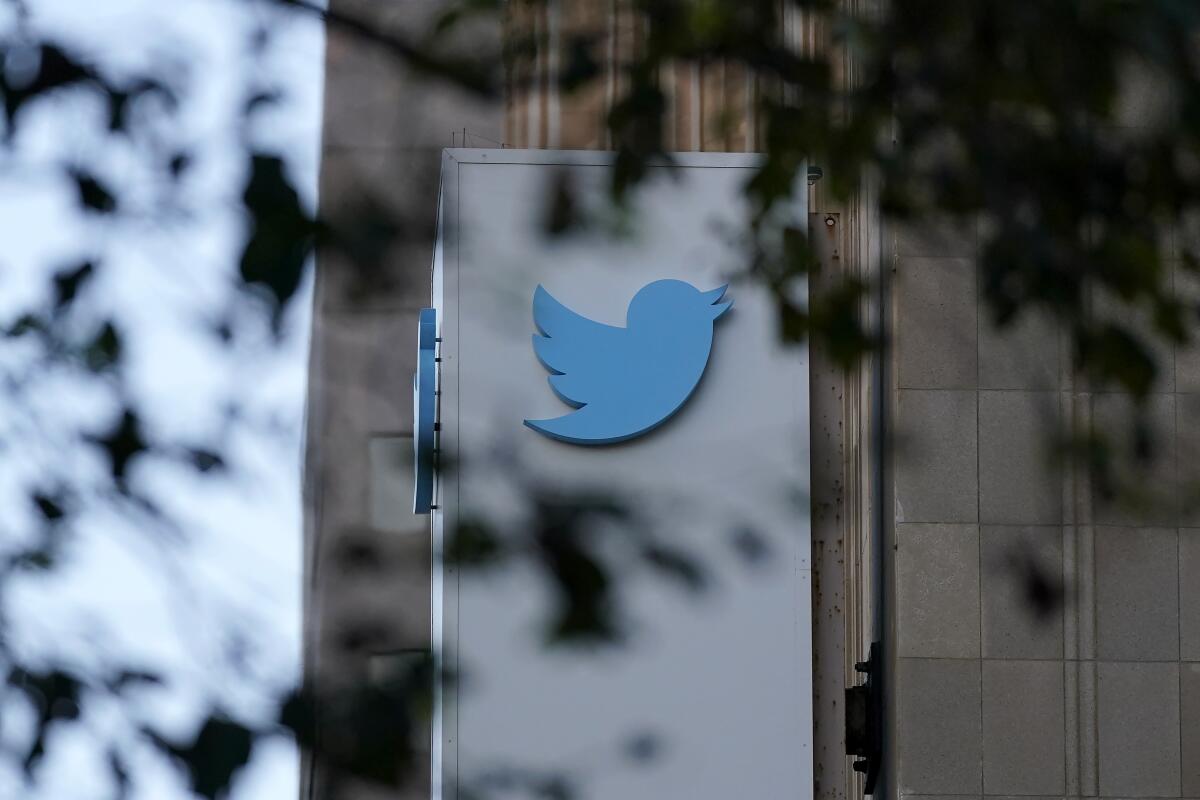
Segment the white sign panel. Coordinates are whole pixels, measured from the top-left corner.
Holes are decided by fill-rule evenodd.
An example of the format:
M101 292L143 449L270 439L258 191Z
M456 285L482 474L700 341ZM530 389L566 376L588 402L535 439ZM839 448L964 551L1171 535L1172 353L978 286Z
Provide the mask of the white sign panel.
M546 646L561 596L544 567L520 556L491 571L435 567L434 637L447 666L462 677L439 696L434 745L435 795L447 797L496 775L562 775L581 797L615 800L804 798L812 796L812 729L808 349L781 344L771 295L738 275L746 262L733 236L746 225L743 186L754 172L755 156L684 154L676 171L655 167L623 216L606 207L610 155L506 150L449 150L445 156L434 302L440 335L439 473L434 499L435 546L461 523L481 523L514 550L531 555L529 536L555 537L554 509L581 497L606 498L630 511L634 525L603 522L589 530L587 543L614 571L613 597L623 643L586 650ZM594 223L589 230L555 238L546 234L548 194L565 185ZM699 592L647 564L644 547L649 541L686 554L703 568ZM800 201L794 211L797 227L806 228L806 210ZM512 796L528 795L517 780Z

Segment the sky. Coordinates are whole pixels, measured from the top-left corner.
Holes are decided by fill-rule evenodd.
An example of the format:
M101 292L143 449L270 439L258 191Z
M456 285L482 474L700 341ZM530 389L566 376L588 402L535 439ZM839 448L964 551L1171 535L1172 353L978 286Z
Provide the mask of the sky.
M134 514L99 502L90 506L59 569L8 588L11 645L30 663L68 663L83 669L131 661L170 676L164 688L141 691L127 708L98 704L79 724L61 728L50 740L32 794L18 771L0 766L0 797L104 799L113 795L105 749L111 742L131 747L135 798L189 797L181 775L148 747L138 747L130 732L140 721L185 740L213 704L248 723L271 719L274 700L300 676L301 509L300 496L311 277L289 311L279 343L233 286L238 252L247 230L236 206L244 180L245 146L282 155L306 203L316 205L324 36L318 21L250 0L37 0L29 5L31 27L73 45L112 77L146 64L160 66L186 86L178 120L159 133L194 153L180 208L164 216L155 184L144 173L139 145L101 135L99 106L76 98L35 108L21 124L13 150L0 155L0 321L46 299L48 274L86 255L99 256L104 268L88 293L88 314L120 320L132 394L144 411L146 428L163 437L197 440L225 435L231 474L203 477L160 458L135 462L134 480L168 511L181 533L176 541ZM82 486L94 485L108 467L96 453L73 444L67 432L110 425L119 406L111 391L64 371L43 375L26 409L0 411L0 499L9 509L29 507L23 493L30 479L53 462ZM298 760L293 744L283 737L264 742L234 787L238 800L297 796ZM62 163L84 163L129 194L120 220L101 223L80 214ZM0 745L21 740L32 728L32 709L8 702L0 715ZM239 314L239 334L232 349L219 346L207 328L232 297ZM279 91L281 100L245 129L238 113L248 95L260 89ZM9 550L22 540L22 522L11 518L0 531L0 549ZM232 401L241 406L244 423L227 429L222 411ZM17 346L0 355L0 368L13 369L27 355ZM250 44L261 27L271 32L265 50L256 56ZM0 0L0 31L11 30L12 9Z

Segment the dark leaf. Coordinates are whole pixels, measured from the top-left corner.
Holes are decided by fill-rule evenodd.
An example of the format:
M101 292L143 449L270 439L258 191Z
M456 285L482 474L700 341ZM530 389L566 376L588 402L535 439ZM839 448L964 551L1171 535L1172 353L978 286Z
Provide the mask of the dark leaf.
M246 726L215 714L206 720L191 743L187 744L172 743L151 732L146 733L147 737L165 751L179 760L185 768L192 790L197 794L211 800L226 794L239 770L247 764L251 756L256 736L255 732Z
M93 276L95 272L95 265L91 262L85 262L79 266L56 273L53 279L55 294L55 309L61 311L74 302L80 290Z
M1031 546L1016 547L1008 556L1007 564L1018 584L1028 610L1039 622L1049 622L1063 605L1065 598L1065 588L1061 575L1053 569L1052 565L1039 559Z
M11 556L8 560L8 564L13 568L20 571L28 571L43 572L53 569L57 563L57 551L48 545L24 550Z
M189 153L183 152L179 152L170 157L168 164L168 170L172 177L177 180L188 170L192 163L192 159Z
M1077 356L1080 366L1087 370L1099 385L1116 384L1131 392L1137 397L1144 397L1153 386L1158 370L1153 357L1143 342L1121 325L1108 323L1093 327L1083 328L1077 334Z
M98 373L113 369L118 363L122 353L121 337L112 322L105 322L92 340L86 346L83 353L85 363L90 370Z
M557 601L547 628L547 639L550 644L598 644L618 641L621 637L615 613L611 579L606 566L583 546L580 536L575 532L560 528L547 531L538 539L538 554L556 590Z
M235 334L233 324L228 318L217 321L213 325L212 332L221 344L227 345L233 342Z
M280 91L273 89L271 90L265 90L253 93L246 101L244 111L247 116L251 115L258 110L278 104L283 97Z
M125 800L130 794L132 783L128 767L123 756L114 748L109 748L107 755L109 770L116 788L116 800Z
M202 448L194 448L187 451L188 459L192 465L200 472L205 473L224 470L226 466L224 459L220 454L214 451Z
M766 561L771 556L771 549L769 544L763 536L749 527L741 527L732 532L731 539L734 550L745 563L757 565Z
M500 560L504 555L503 544L486 523L472 519L463 519L459 524L447 543L443 558L447 563L461 566L474 567L488 566Z
M776 299L776 304L778 319L780 341L790 343L806 341L810 331L810 318L807 308L780 294Z
M567 94L577 91L599 76L602 68L593 51L599 44L595 35L578 34L566 37L564 48L564 62L559 71L559 84L562 91Z
M280 705L278 721L281 726L292 733L299 745L310 749L316 740L316 704L310 691L306 689L293 692L286 697Z
M45 320L33 313L24 313L5 331L5 335L12 338L17 338L33 332L40 333L45 333L47 329L47 324Z
M659 543L648 543L642 547L641 554L646 563L662 575L681 584L683 588L693 592L699 592L706 588L708 578L699 563L681 551L667 547Z
M645 764L657 758L661 753L663 744L660 737L650 732L643 731L631 736L624 746L624 753L629 760L639 764Z
M123 485L126 479L129 465L134 458L148 450L149 446L143 435L139 418L132 410L126 409L112 429L102 434L87 437L90 442L104 450L109 459L111 473L115 481Z
M94 175L79 169L71 169L70 176L76 185L81 205L87 210L107 214L116 210L117 202L115 197L108 188L101 183Z
M79 717L83 684L76 676L63 671L55 670L44 672L29 671L18 667L11 670L8 676L8 685L23 693L36 710L38 717L33 738L28 749L22 757L22 766L28 776L44 756L46 738L52 726L56 723L75 720Z
M867 289L866 285L854 279L844 279L816 295L812 300L811 323L814 329L819 332L829 354L835 362L844 367L852 366L863 356L874 349L876 342L865 329L861 319L860 312Z
M281 724L293 732L301 745L309 747L322 762L337 770L383 786L399 786L411 769L415 753L413 736L419 707L429 707L430 685L418 685L418 681L428 682L430 674L414 672L401 680L380 685L364 683L342 684L342 688L315 696L309 691L294 694L284 702L280 717Z
M106 682L110 691L118 693L133 687L157 686L162 684L162 677L154 673L142 670L127 669L119 671Z
M128 124L128 113L131 97L128 91L114 90L109 92L109 130L113 132L124 131Z
M570 783L563 775L553 775L534 782L533 791L534 795L545 800L571 800L575 794L574 790Z
M560 236L578 227L580 221L577 207L576 192L570 176L570 171L560 170L555 173L547 193L547 203L543 226L544 230L551 236Z
M18 43L9 47L0 47L0 94L3 98L10 135L17 114L27 103L60 88L92 82L96 77L93 70L54 44L37 44ZM14 71L12 67L14 61L20 66Z
M241 257L240 266L241 279L248 286L265 289L277 325L285 307L297 291L303 278L303 270L312 247L316 226L314 220L303 210L298 193L287 177L283 160L276 156L256 154L251 157L250 174L243 196L244 207L249 215L251 232Z
M42 518L48 522L59 522L67 515L64 506L65 501L63 495L53 495L35 490L31 497L32 501Z

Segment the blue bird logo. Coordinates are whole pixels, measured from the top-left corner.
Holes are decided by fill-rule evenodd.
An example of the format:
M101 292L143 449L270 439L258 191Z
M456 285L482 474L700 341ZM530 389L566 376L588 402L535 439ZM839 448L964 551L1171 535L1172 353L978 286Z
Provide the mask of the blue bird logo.
M576 444L594 445L620 442L645 434L670 418L684 404L698 384L709 359L715 322L733 303L722 301L727 285L704 293L682 280L659 280L642 287L629 303L626 328L616 327L590 320L565 307L539 284L533 296L533 319L540 333L532 336L534 352L550 374L548 382L560 399L578 410L556 418L524 421L525 425L551 438Z

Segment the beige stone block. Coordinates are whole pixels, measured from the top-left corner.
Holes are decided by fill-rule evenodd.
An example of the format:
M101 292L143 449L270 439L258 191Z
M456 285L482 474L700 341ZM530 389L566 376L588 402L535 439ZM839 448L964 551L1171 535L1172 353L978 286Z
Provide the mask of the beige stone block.
M1064 611L1061 597L1052 599L1057 603L1050 607L1039 607L1030 592L1032 570L1061 590L1063 574L1063 530L1056 526L1004 526L984 525L980 529L982 601L982 654L990 658L1061 658L1063 654Z
M897 728L905 733L896 739L898 775L894 779L901 795L937 794L964 794L977 796L982 794L981 723L981 684L980 661L973 660L899 659L896 678L897 702Z
M983 666L983 783L986 794L1060 795L1065 791L1064 675L1062 661L984 661Z
M1095 535L1097 652L1100 659L1146 661L1179 659L1178 539L1176 529L1096 527Z
M1182 791L1184 796L1192 797L1200 796L1200 663L1180 664L1180 688Z
M1036 310L1029 308L1003 328L996 328L986 306L981 306L979 330L979 385L981 389L1055 390L1060 387L1064 365L1060 363L1062 335L1054 323Z
M1180 750L1179 665L1172 663L1098 663L1098 729L1099 793L1106 797L1179 797L1181 787Z
M976 393L971 391L904 390L898 392L896 421L895 466L895 512L897 522L978 522L978 455Z
M1055 443L1063 436L1059 421L1059 395L1052 392L987 391L978 394L979 436L979 473L980 521L984 523L1035 524L1060 524L1063 520L1063 476L1060 466L1053 460Z
M973 525L904 524L896 526L897 547L896 556L898 652L902 656L939 657L978 657L980 652L979 619L980 588L979 579L979 533L977 527Z
M1110 471L1112 485L1106 489L1098 469L1092 469L1094 518L1098 525L1175 525L1178 518L1178 486L1176 464L1176 394L1151 394L1139 410L1130 396L1115 394L1098 394L1093 397L1092 428L1094 435L1103 439L1108 447L1107 465Z
M1178 584L1180 617L1180 659L1190 661L1200 661L1200 528L1182 528L1178 530L1179 544Z
M902 388L945 389L971 389L977 385L977 329L976 272L974 260L943 258L901 258L897 265L894 286L896 297L896 361L897 383Z

